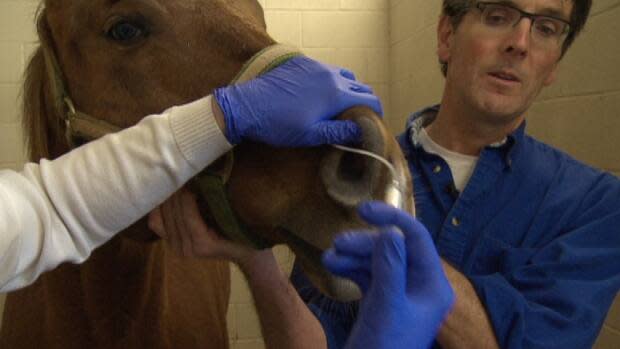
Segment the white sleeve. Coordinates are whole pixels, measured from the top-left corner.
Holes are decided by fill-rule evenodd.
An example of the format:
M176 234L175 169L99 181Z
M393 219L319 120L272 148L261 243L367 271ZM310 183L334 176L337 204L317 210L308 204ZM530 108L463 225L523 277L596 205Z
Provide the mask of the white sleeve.
M80 263L88 257L93 249L101 245L117 233L145 215L206 166L232 148L218 127L211 110L211 96L189 104L172 108L162 114L147 117L135 126L84 145L53 161L44 160L37 164L27 164L22 172L0 171L0 293L29 285L42 273L66 261Z

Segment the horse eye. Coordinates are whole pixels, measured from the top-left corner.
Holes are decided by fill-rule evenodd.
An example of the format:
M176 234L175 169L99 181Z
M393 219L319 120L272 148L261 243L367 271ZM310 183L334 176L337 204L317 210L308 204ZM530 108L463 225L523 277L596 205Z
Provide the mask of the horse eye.
M146 36L146 31L143 26L138 24L127 21L120 21L114 25L108 30L107 35L109 38L120 43L128 44L133 42L142 37Z

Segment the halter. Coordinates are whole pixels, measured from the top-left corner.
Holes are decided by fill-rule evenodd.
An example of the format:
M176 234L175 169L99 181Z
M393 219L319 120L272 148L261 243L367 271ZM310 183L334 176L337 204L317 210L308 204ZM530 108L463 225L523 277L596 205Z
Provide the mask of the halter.
M226 193L226 184L232 170L234 162L233 151L229 151L216 162L223 165L213 169L218 166L209 166L192 179L207 204L210 214L222 235L230 240L247 244L260 250L274 245L257 235L250 233L237 218L231 206ZM56 57L51 48L42 43L44 57L50 83L55 109L65 123L65 134L68 143L73 149L76 138L90 141L122 130L122 128L100 119L95 118L88 114L76 110L73 102L66 89L62 73ZM266 73L294 57L303 55L298 49L287 45L277 44L263 49L246 62L240 71L232 81L231 85L246 82L258 76Z
M243 243L258 249L265 249L274 245L256 234L250 233L237 218L226 193L226 184L231 173L234 163L233 151L229 151L218 160L215 166L211 165L195 176L193 180L201 195L207 204L210 215L203 218L208 219L213 218L220 234L230 240ZM54 101L56 110L62 117L65 123L68 144L73 147L75 139L93 140L114 132L122 131L122 128L84 113L77 111L66 89L58 62L50 47L42 45L47 70L51 82ZM246 62L231 84L240 84L266 73L294 57L303 55L298 49L287 45L277 44L263 49ZM385 160L374 154L345 147L336 146L339 150L357 153L377 159L386 165L390 171L392 179L387 187L384 199L388 203L400 208L404 208L404 200L405 176L402 168L397 171ZM320 258L321 251L300 237L292 234L293 240Z

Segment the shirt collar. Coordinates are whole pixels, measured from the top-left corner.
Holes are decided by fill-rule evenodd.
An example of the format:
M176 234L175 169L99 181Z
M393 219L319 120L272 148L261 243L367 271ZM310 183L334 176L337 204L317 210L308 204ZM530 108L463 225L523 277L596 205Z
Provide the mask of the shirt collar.
M416 149L421 148L419 141L420 130L434 121L441 106L438 104L424 108L412 114L408 119L406 125L406 129L407 141ZM489 145L487 148L499 150L502 154L505 162L508 167L512 167L513 160L517 155L522 144L525 133L526 122L524 120L517 129L507 136L504 141Z

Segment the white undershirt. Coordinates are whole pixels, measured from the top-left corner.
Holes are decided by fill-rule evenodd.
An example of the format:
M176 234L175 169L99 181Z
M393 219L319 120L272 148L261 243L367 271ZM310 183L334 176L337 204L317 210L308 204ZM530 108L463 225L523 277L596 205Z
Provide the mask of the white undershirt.
M434 142L427 133L426 129L422 128L419 133L418 137L418 141L425 151L439 156L447 162L453 177L455 186L458 191L462 192L472 175L478 160L478 156L465 155L451 151Z

